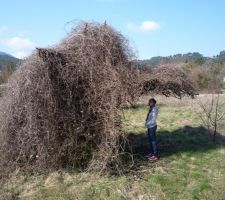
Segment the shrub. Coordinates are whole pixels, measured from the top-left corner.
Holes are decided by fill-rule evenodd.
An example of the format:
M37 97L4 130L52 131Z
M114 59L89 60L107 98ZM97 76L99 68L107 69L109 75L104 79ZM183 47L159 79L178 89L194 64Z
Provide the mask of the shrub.
M38 49L29 57L24 62L12 76L9 82L7 92L1 103L1 153L4 164L11 168L20 167L24 169L38 170L55 168L67 166L80 166L84 164L92 169L103 170L109 166L113 166L113 163L118 161L118 141L120 126L120 117L118 117L120 109L122 103L132 98L128 91L131 80L131 68L130 61L133 55L127 41L122 35L106 24L88 23L80 23L62 42L54 47L47 49Z

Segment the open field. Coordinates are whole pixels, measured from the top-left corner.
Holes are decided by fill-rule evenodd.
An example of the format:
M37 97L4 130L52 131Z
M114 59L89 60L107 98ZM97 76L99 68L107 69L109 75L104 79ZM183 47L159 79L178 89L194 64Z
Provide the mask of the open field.
M160 152L160 160L154 163L148 162L145 157L149 150L149 147L144 122L148 108L146 107L147 97L144 97L135 108L127 108L124 112L124 130L128 135L133 151L133 165L126 173L119 175L108 174L100 177L90 173L69 171L64 169L46 174L37 174L23 175L18 171L11 175L8 180L1 180L2 190L1 199L10 199L37 200L41 199L58 200L76 199L80 200L101 199L113 200L126 199L148 200L153 199L157 200L180 199L184 200L199 199L207 199L214 200L225 199L225 145L224 126L219 130L221 134L215 144L210 140L206 129L202 127L198 116L196 112L198 108L196 105L196 100L188 99L180 100L172 98L156 97L159 103L158 130L158 144ZM198 97L205 99L206 95Z

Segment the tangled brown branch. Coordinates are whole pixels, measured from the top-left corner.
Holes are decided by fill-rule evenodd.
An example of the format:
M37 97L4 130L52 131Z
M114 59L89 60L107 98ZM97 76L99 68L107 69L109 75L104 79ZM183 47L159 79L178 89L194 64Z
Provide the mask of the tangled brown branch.
M145 94L151 92L162 94L168 97L171 96L178 98L182 98L185 95L189 96L193 98L195 96L196 92L192 82L191 81L185 74L182 70L176 67L170 67L162 66L164 67L159 67L155 69L150 73L146 73L143 75L142 90L142 94Z

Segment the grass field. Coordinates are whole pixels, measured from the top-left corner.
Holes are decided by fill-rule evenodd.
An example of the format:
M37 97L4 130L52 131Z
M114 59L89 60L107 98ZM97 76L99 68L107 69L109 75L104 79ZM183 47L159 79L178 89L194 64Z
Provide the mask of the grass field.
M81 172L73 172L65 170L56 171L46 174L21 175L19 172L15 172L7 181L2 182L2 186L4 193L1 197L2 199L10 196L10 199L39 200L39 199L60 200L73 199L88 200L92 199L113 200L127 199L142 200L166 200L170 199L179 200L199 199L220 200L225 199L225 142L224 129L220 129L221 135L218 136L216 144L209 139L208 131L202 126L196 113L197 108L195 100L185 99L181 101L173 98L157 97L159 103L158 130L157 132L160 155L160 160L154 163L147 161L145 157L149 150L148 142L144 125L144 121L148 108L145 103L148 99L144 98L135 108L124 109L124 130L128 136L132 149L134 155L133 160L133 166L129 169L127 173L120 175L113 175L95 176L97 175Z

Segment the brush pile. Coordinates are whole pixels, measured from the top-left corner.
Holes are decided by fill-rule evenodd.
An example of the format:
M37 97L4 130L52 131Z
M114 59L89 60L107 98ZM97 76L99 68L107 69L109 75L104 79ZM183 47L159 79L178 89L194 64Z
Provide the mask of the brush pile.
M192 97L192 98L195 96L196 92L195 87L194 89L193 84L191 81L182 70L176 67L174 67L162 66L155 69L150 73L144 73L142 76L141 91L141 95L150 93L152 92L156 94L161 94L167 96L167 97L171 96L182 99L181 98L186 95Z
M85 23L81 23L58 45L53 48L45 49L38 49L29 57L25 61L12 76L8 84L8 90L1 102L1 117L0 121L1 131L1 156L8 166L39 170L68 166L85 167L89 165L91 169L102 170L117 161L119 148L118 143L119 132L121 121L119 114L123 102L131 101L133 97L129 94L131 83L131 78L134 74L129 60L131 60L133 55L127 41L122 35L106 24Z

